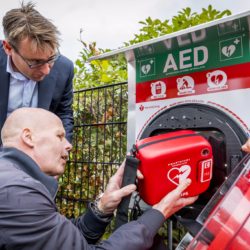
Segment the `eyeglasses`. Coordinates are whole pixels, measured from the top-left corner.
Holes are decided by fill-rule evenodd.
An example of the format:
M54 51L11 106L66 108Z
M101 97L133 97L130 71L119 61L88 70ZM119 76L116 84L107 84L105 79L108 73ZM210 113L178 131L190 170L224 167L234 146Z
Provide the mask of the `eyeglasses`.
M31 69L37 68L42 66L46 64L49 64L50 65L54 63L60 56L60 52L58 51L55 55L51 56L48 60L29 60L22 56L19 52L15 46L11 45L11 46L15 51L23 60L28 66Z

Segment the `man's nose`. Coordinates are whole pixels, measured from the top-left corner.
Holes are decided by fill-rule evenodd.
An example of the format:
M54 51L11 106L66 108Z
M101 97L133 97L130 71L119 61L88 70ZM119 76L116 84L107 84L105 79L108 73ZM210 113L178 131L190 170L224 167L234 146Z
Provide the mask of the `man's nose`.
M52 65L48 63L46 63L42 65L40 69L44 75L48 75L49 74L52 67Z
M66 138L65 141L66 139L66 144L65 148L68 152L72 150L72 144L70 143L69 142Z

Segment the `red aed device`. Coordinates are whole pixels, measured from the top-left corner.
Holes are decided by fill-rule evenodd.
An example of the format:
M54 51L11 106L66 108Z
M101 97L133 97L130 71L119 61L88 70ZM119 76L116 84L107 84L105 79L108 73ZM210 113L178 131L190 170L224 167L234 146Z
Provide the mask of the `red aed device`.
M191 184L182 194L183 197L195 196L207 190L208 187L212 178L213 158L212 153L212 148L209 142L201 135L191 130L181 130L179 131L166 133L146 138L138 141L135 146L136 148L136 157L140 160L139 169L144 176L144 179L138 181L138 188L140 196L147 204L152 205L157 203L168 193L177 187L182 180L189 178L193 181Z

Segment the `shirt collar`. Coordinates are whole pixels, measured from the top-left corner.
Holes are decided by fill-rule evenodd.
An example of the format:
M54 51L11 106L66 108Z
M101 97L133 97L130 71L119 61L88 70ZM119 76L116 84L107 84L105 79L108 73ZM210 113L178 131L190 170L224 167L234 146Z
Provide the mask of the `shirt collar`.
M40 170L40 168L33 159L23 152L15 148L7 147L3 147L1 150L0 158L8 159L12 162L17 164L18 168L19 168L27 174L33 178L40 182L47 188L51 195L54 200L58 189L58 185L57 180L53 177L47 175Z
M7 58L7 63L6 70L9 74L10 72L11 77L12 77L18 80L25 81L29 80L29 79L19 72L14 71L12 65L11 61L11 57L9 55Z

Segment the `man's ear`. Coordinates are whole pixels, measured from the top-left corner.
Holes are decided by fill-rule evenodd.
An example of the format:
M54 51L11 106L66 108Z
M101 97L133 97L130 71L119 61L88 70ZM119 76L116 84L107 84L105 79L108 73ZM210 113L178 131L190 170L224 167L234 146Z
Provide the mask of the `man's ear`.
M12 48L9 43L5 40L2 41L3 47L4 49L6 54L10 56L11 54Z
M32 131L28 128L24 128L26 129L23 129L21 136L22 142L29 147L33 148L34 146L33 136Z

